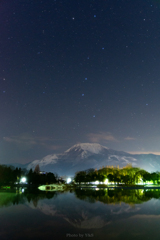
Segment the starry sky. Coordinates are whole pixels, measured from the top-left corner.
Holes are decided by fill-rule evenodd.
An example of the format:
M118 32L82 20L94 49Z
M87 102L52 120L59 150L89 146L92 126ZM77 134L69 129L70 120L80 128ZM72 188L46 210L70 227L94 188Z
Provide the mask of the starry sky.
M146 153L150 152L160 154L160 45L160 1L155 0L51 0L0 0L0 163L7 163L17 162L26 163L53 153L60 153L77 143L85 142L94 143L99 143L110 148L135 153Z

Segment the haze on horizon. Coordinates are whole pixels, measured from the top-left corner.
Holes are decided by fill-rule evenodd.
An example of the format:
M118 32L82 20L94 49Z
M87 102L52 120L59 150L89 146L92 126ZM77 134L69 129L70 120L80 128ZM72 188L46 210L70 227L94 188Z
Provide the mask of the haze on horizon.
M1 0L0 5L0 27L1 31L0 44L0 163L26 163L53 153L61 153L77 143L98 143L113 149L133 153L151 153L160 155L159 143L160 139L160 130L159 126L160 120L160 96L159 92L160 86L160 71L159 64L160 60L159 47L160 28L159 24L160 8L160 1L150 0L145 1L131 0L127 1L121 0L109 1L99 0L56 1L48 0L35 1L19 0Z

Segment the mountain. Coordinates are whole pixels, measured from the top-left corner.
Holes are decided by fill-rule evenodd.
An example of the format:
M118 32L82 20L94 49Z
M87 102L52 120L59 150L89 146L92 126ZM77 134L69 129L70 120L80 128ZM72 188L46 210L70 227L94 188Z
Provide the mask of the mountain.
M25 168L26 169L30 163L27 163L27 164L21 164L21 163L8 163L8 164L4 164L4 165L7 165L7 166L13 166L14 168L21 168L21 169L24 169ZM2 165L3 165L3 164Z
M98 169L104 166L117 166L121 167L125 166L130 163L131 163L133 167L139 167L144 169L150 172L160 171L160 156L152 154L137 154L133 155L126 152L113 150L99 144L93 143L80 143L82 144L77 144L73 146L61 154L56 154L48 155L40 160L35 160L27 165L28 170L32 168L34 170L35 166L39 163L40 170L43 171L52 172L56 173L60 176L74 176L75 172L91 168Z

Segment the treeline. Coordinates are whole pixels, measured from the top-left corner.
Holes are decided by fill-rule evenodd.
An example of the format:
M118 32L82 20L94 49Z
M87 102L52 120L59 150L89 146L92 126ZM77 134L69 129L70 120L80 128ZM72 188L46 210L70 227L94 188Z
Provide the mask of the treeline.
M104 182L107 178L108 182L110 182L120 184L120 183L127 184L134 184L143 183L141 182L147 183L149 182L155 184L160 184L160 172L156 172L150 173L143 169L139 168L135 168L130 164L128 164L128 165L122 168L117 167L109 166L104 167L98 170L96 169L89 169L84 171L80 171L76 173L74 178L75 182L80 183L84 182L85 183L89 183L97 181L102 182Z
M27 183L32 184L48 184L55 183L59 180L57 180L58 177L54 174L50 172L46 174L40 174L40 171L33 171L31 168L28 172L26 169L16 168L12 166L0 165L0 185L8 185L16 183L20 183L22 177L26 177L26 179Z
M26 176L27 180L29 184L49 184L56 183L58 182L58 178L55 174L50 172L45 174L41 174L32 170L31 168L30 170Z
M12 182L13 183L17 181L19 178L20 180L20 177L25 175L26 174L26 170L24 169L19 168L15 168L12 166L0 165L0 184L8 184Z

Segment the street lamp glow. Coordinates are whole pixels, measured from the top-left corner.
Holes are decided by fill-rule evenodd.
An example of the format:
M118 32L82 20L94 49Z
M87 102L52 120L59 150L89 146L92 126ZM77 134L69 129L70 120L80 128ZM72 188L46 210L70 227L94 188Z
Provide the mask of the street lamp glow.
M71 178L68 178L67 180L67 184L71 182Z
M106 184L108 184L108 179L107 179L103 182Z
M21 180L22 183L25 183L26 182L26 178L24 176Z

